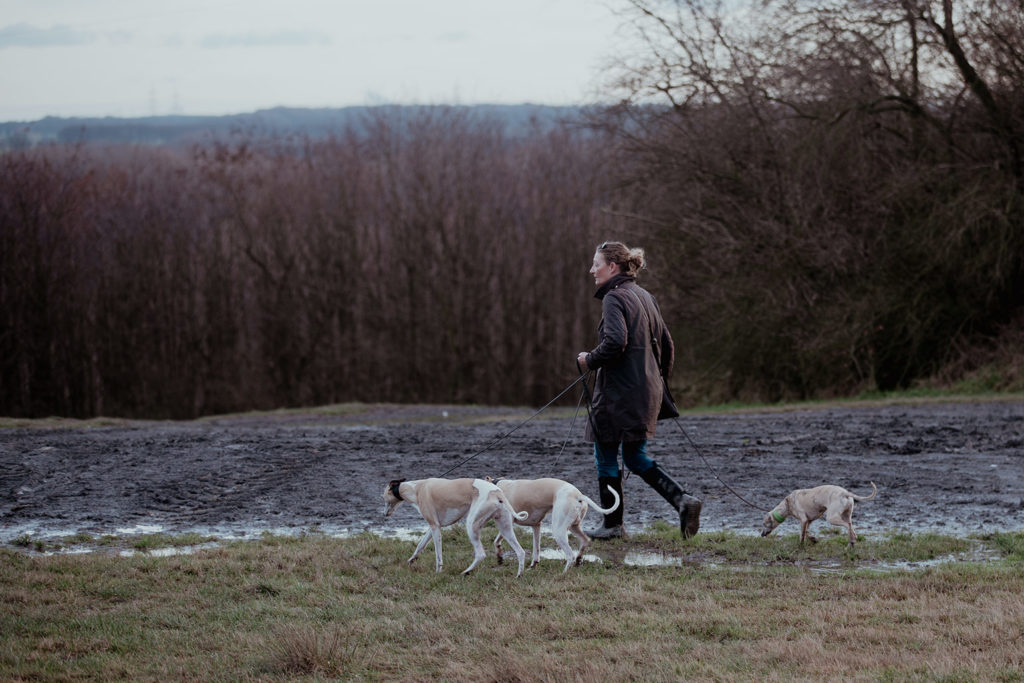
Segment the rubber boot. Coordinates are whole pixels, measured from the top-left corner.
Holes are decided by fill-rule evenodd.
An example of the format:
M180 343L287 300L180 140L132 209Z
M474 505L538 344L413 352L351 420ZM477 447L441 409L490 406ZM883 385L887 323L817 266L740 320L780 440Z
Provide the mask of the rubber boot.
M602 540L622 537L624 535L623 520L624 500L622 496L622 480L621 475L614 477L608 477L602 476L598 478L601 507L606 509L614 505L615 499L607 486L611 486L619 495L620 500L619 507L611 513L604 516L604 525L586 533L592 538Z
M679 513L681 531L683 538L690 538L698 533L699 525L699 518L702 505L700 500L684 492L681 486L656 463L653 467L639 474L641 478L672 505Z

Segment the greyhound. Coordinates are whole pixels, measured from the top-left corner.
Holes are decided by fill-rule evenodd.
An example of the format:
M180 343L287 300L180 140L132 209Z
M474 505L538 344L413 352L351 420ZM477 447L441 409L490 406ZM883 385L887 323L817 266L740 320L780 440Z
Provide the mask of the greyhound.
M800 544L808 537L813 542L817 542L813 536L808 536L809 524L824 514L827 521L833 524L847 528L850 546L855 545L856 537L852 523L852 514L855 501L864 501L873 499L877 493L877 487L871 482L873 493L869 496L856 495L839 486L833 485L824 485L808 489L796 489L788 495L773 509L764 516L761 537L767 536L791 514L801 523Z
M440 572L443 566L441 528L466 519L467 532L475 553L474 561L462 574L471 572L486 555L480 536L480 529L487 522L493 519L497 522L501 536L505 537L517 555L519 566L517 576L521 576L524 568L525 552L516 538L512 524L513 519L526 520L528 513L514 511L499 488L492 483L479 479L462 478L453 480L430 478L416 481L393 480L384 487L385 516L390 516L401 502L407 501L417 508L430 528L422 537L408 562L412 564L432 537L434 543L436 572Z
M610 486L615 503L607 509L602 508L591 499L580 492L577 487L563 480L552 478L544 478L532 480L520 480L500 479L495 483L505 494L509 502L514 508L528 513L528 518L514 521L519 524L533 528L533 542L531 568L539 563L540 547L540 524L547 514L551 511L551 527L553 536L565 555L566 561L564 572L572 565L581 563L584 551L590 543L590 537L580 528L589 507L602 514L609 514L620 506L620 497ZM568 539L569 530L583 542L578 552L574 554ZM499 564L501 561L501 536L497 536L494 543Z

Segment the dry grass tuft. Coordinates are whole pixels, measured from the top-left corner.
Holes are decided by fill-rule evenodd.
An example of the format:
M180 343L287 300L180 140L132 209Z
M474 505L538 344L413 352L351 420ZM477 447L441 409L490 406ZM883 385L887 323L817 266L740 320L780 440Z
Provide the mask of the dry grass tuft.
M351 667L356 660L358 646L350 636L337 627L320 628L307 625L288 625L279 629L269 646L271 662L268 668L275 672L292 675L313 675L340 676Z

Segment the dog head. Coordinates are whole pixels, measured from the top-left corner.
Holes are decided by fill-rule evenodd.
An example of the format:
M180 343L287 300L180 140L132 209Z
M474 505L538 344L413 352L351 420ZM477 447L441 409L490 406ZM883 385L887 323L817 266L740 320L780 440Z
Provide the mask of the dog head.
M385 487L383 493L383 497L385 505L384 516L390 516L398 505L404 500L401 496L399 490L400 486L406 479L396 479L390 481Z
M778 526L784 521L786 517L784 504L781 504L765 514L763 519L761 535L763 537L767 536Z

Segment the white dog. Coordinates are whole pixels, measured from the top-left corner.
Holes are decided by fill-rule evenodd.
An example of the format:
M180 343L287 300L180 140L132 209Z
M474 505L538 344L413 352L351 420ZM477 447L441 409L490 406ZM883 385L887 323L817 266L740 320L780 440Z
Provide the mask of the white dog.
M500 479L495 483L504 493L514 509L527 513L526 519L515 519L516 523L533 528L532 567L538 564L540 552L540 524L550 511L552 534L566 557L565 572L574 564L579 565L590 542L589 536L580 528L589 507L602 514L609 514L619 507L620 501L618 494L611 488L615 501L610 508L604 509L582 493L573 484L552 477L532 480L518 480ZM569 530L582 541L578 553L574 553L568 539ZM501 536L497 536L494 543L499 563L501 560Z
M796 489L788 495L773 509L764 516L761 537L767 536L789 516L794 516L801 524L800 541L801 545L807 537L810 523L824 514L827 521L835 525L844 527L848 530L849 543L852 547L857 539L852 524L852 514L855 501L864 501L873 499L877 493L877 488L872 481L873 494L867 497L854 494L839 486L833 485L824 485L808 489ZM817 542L812 535L810 541Z
M499 488L492 483L479 479L462 478L453 480L432 478L413 481L393 480L384 488L385 516L390 516L401 502L407 501L417 508L430 528L422 537L408 563L413 562L432 537L435 551L436 571L440 573L443 563L441 529L465 518L467 531L475 553L474 561L462 574L472 571L486 555L480 536L480 528L493 518L498 524L500 535L505 537L516 553L519 566L517 576L521 576L524 568L525 552L516 538L512 523L513 519L526 520L527 513L514 511Z

